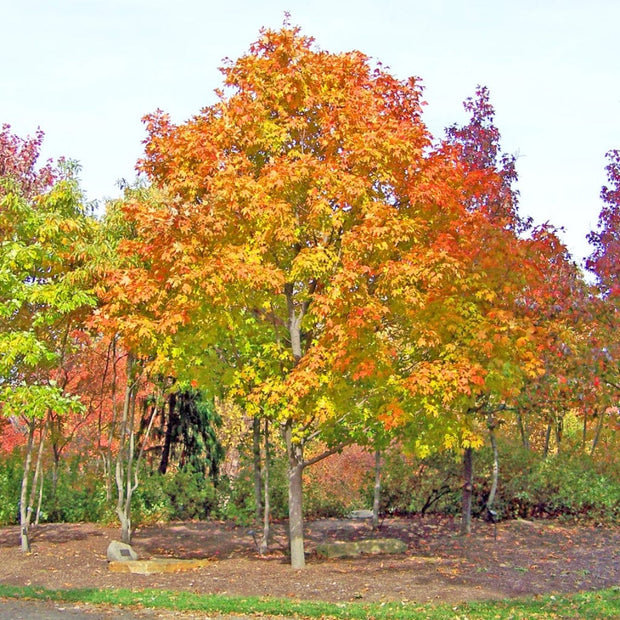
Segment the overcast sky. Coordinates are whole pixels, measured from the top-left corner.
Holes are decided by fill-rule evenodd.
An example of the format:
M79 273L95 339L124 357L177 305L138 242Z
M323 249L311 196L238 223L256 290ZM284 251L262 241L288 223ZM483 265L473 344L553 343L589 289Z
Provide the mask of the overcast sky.
M134 163L141 154L144 129L140 117L161 107L179 124L216 100L212 91L222 84L218 69L224 56L235 60L257 39L261 26L280 28L286 10L305 34L313 36L320 48L334 52L357 49L386 65L397 77L420 76L425 87L425 121L435 136L441 136L446 125L467 120L461 104L481 84L489 87L504 151L517 154L522 213L566 229L563 238L578 261L590 252L584 237L596 224L601 205L599 194L604 181L605 152L620 147L620 0L312 0L231 0L224 2L201 0L0 0L0 123L9 123L19 136L32 135L39 126L46 134L43 155L49 157L65 156L80 161L82 184L90 200L118 196L117 179L135 179Z

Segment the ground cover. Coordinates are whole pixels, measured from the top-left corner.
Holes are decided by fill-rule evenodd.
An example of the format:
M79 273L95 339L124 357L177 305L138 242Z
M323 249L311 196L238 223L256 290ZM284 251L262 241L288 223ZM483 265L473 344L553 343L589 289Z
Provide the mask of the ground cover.
M20 553L18 527L0 528L0 584L7 586L32 586L50 590L91 589L167 590L195 595L219 595L347 604L354 603L416 605L441 602L456 606L469 602L593 591L620 584L620 528L565 524L555 521L515 521L498 524L496 538L492 523L476 522L471 537L458 537L458 524L450 518L429 516L424 518L386 519L377 533L373 533L368 523L357 520L321 520L307 523L308 566L302 571L293 571L287 563L285 524L275 524L272 550L261 558L247 528L220 522L182 522L142 528L134 535L134 546L141 557L212 558L208 566L184 573L153 575L114 574L107 570L106 545L118 536L118 529L88 524L45 524L34 530L31 555ZM314 554L317 544L331 540L358 540L374 536L399 538L407 543L406 554L326 560Z

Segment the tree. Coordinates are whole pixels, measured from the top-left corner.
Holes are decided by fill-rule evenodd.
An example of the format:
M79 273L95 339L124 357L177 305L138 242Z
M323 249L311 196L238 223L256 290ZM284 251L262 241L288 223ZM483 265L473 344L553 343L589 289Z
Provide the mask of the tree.
M620 391L620 341L617 336L620 312L620 151L614 150L607 153L608 164L606 168L608 180L608 184L602 188L601 195L604 204L599 215L597 230L591 232L587 239L594 248L593 252L586 262L587 268L596 276L600 294L601 303L598 315L600 325L604 332L599 361L605 383L616 391Z
M593 336L590 343L590 351L594 355L595 377L598 390L603 398L599 406L599 424L593 443L593 450L598 441L607 407L611 404L616 403L620 392L620 340L618 336L620 324L620 150L612 150L607 153L607 184L600 190L603 203L599 216L597 229L588 234L588 240L594 249L591 255L586 262L586 266L596 277L598 293L593 302Z
M3 414L22 418L28 429L28 436L20 505L22 550L29 551L28 531L37 483L40 478L43 444L52 416L83 409L77 399L66 392L62 371L65 360L75 346L74 329L82 325L95 303L86 266L86 248L94 233L95 223L83 201L76 175L77 167L69 162L60 162L56 168L49 163L39 169L35 168L43 133L38 132L34 139L21 139L11 134L6 124L0 134L0 354L0 400ZM37 429L39 441L37 462L32 480L30 476Z
M219 101L182 125L176 126L162 111L146 117L148 134L142 169L164 198L158 203L137 200L124 205L124 213L138 236L125 250L145 263L118 273L116 283L126 282L122 294L146 302L150 329L171 339L170 350L180 351L178 367L194 365L192 372L219 370L230 394L246 400L246 406L255 414L279 423L288 453L291 556L293 567L303 567L302 471L352 438L353 429L362 429L376 405L385 408L389 388L382 383L396 355L384 322L389 309L383 297L396 286L401 290L396 307L416 300L420 279L432 280L433 265L447 264L442 248L433 248L443 221L451 225L461 213L451 183L459 171L441 154L430 153L431 138L421 120L420 88L414 78L401 82L358 52L335 54L313 50L313 41L288 26L277 32L265 30L248 54L222 69L225 78ZM321 435L327 452L306 459L304 446ZM202 354L187 358L184 346ZM358 345L350 356L349 348L357 337Z

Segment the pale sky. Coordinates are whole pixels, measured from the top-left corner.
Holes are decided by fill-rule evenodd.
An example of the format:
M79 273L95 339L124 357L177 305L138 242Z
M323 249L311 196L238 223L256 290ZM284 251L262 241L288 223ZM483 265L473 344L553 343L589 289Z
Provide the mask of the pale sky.
M601 206L599 195L604 180L605 152L620 147L620 0L310 0L219 1L199 0L0 0L0 123L9 123L19 136L32 135L39 126L45 133L44 158L64 156L80 161L82 186L91 200L118 196L117 179L135 179L134 164L141 154L144 129L140 117L161 107L179 124L216 100L213 91L222 84L218 69L224 56L236 60L258 37L260 27L280 28L286 10L305 35L313 36L321 49L336 52L357 49L388 67L397 77L420 76L425 87L425 121L435 136L441 136L446 125L467 120L461 104L481 84L489 88L504 151L517 155L522 213L566 229L562 236L577 260L591 253L584 237L595 226Z

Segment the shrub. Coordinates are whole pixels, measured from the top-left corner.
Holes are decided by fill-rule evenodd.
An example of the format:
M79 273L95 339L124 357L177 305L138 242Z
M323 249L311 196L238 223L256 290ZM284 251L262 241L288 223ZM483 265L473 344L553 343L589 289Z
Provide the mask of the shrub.
M19 519L18 509L18 505L20 494L23 469L22 456L19 450L15 450L0 462L0 496L2 500L0 503L0 525L9 525L18 523Z
M217 495L211 478L202 473L184 469L180 469L171 477L167 477L163 486L164 491L169 499L171 519L185 520L190 519L207 519L217 507Z
M432 513L455 514L460 510L460 463L451 452L433 455L424 459L420 459L402 452L397 445L384 453L382 472L382 486L380 512L399 515ZM374 491L374 470L367 473L366 499L371 503Z
M374 456L359 446L351 446L313 465L304 472L304 513L311 518L344 517L354 509L365 508L372 506L372 499L368 502L365 492L366 481L370 471L374 471Z

